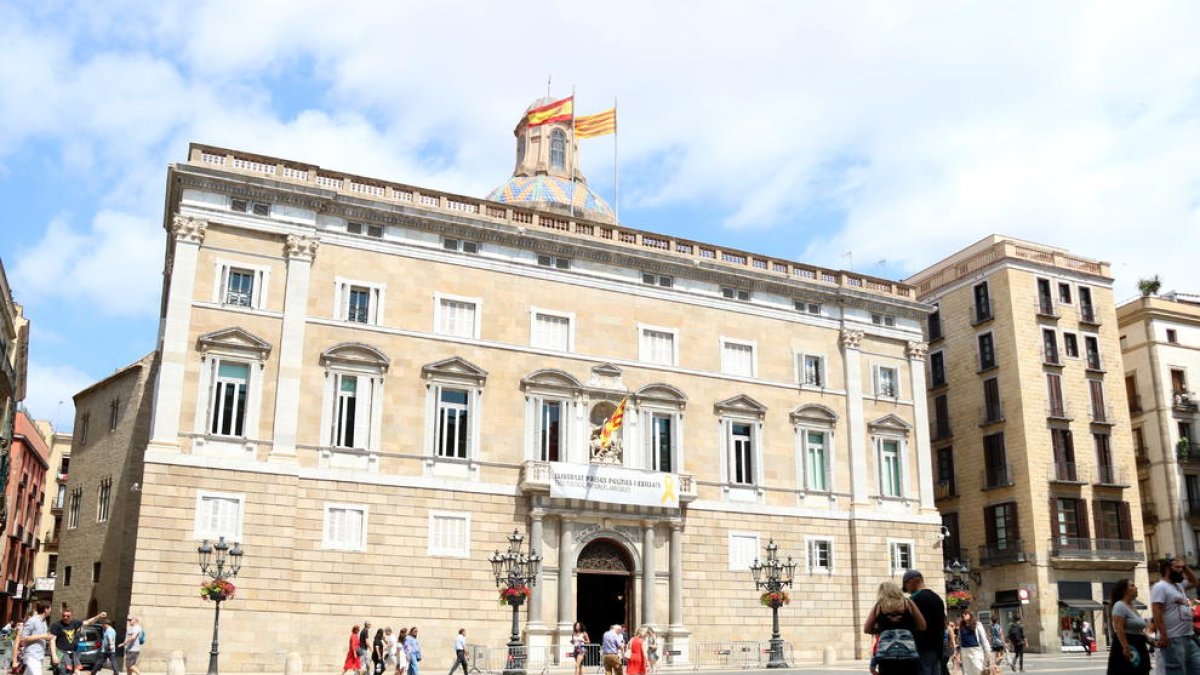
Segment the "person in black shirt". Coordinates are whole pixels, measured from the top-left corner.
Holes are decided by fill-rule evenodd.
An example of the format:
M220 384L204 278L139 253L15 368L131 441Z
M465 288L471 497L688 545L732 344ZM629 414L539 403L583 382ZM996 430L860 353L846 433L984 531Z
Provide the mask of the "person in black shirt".
M925 587L923 576L920 571L913 569L905 572L902 581L902 588L920 611L925 620L925 629L913 633L921 664L921 675L940 675L943 656L943 646L946 622L945 606L942 598L933 591Z
M1014 671L1018 669L1024 673L1023 660L1023 654L1028 645L1020 616L1015 616L1008 629L1008 638L1013 655L1011 667Z
M61 661L64 671L70 673L79 672L81 668L77 647L80 631L83 626L90 625L106 617L106 613L102 612L94 617L83 621L73 618L73 610L69 607L64 607L61 612L60 620L50 627L50 633L55 636L55 647L51 652L52 662L56 667Z

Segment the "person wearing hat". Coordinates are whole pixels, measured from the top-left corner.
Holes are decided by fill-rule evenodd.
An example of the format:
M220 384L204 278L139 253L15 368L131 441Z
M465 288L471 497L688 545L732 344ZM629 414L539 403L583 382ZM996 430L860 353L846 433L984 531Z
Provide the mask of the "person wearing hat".
M925 619L925 630L913 631L914 637L921 665L921 675L940 675L942 667L944 637L946 621L945 603L933 590L926 588L922 572L911 568L902 577L902 590L907 593Z

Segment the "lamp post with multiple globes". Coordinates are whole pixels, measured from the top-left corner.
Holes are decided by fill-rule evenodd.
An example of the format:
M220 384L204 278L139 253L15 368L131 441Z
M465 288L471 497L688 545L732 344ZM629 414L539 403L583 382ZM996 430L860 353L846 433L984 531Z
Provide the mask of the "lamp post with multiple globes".
M522 550L523 537L515 530L508 538L509 546L505 552L496 551L489 559L497 585L501 590L501 597L512 609L511 635L507 645L508 649L507 660L503 675L525 675L526 654L524 654L519 632L519 609L531 595L531 586L535 585L542 558L533 548L531 541L528 553Z
M772 612L772 635L770 641L770 656L766 668L787 668L788 665L783 656L783 641L781 637L778 613L779 607L785 604L783 589L792 587L795 569L798 565L789 555L785 562L778 559L778 545L771 539L766 547L767 553L766 561L760 562L757 558L750 567L756 588L776 597L768 602Z
M204 540L197 550L201 572L216 582L224 581L236 577L241 568L243 552L237 542L231 547L221 536L216 544L210 544L209 540ZM216 603L213 628L213 636L207 675L218 675L219 629L220 605L226 598L221 592L207 596Z

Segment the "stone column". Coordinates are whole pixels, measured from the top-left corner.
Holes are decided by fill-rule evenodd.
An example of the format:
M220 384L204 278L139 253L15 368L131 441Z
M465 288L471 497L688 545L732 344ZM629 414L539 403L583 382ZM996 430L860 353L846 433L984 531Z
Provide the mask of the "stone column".
M528 627L531 632L535 630L543 630L542 619L542 594L545 590L543 569L540 565L533 582L534 595L529 605L528 616ZM535 510L530 512L530 527L529 531L530 547L532 551L536 551L544 556L543 531L543 522L544 512L540 510Z
M575 561L573 520L567 516L559 516L558 580L557 584L558 598L558 648L560 662L563 658L566 648L570 643L575 616L573 571Z
M301 374L303 366L305 325L312 263L320 242L314 237L289 235L284 246L284 254L287 261L286 283L279 353L279 365L276 393L272 450L270 454L271 461L295 462L296 457L297 430L300 406Z
M655 544L655 522L646 520L643 524L642 565L642 618L639 624L646 625L656 625L655 599L656 573Z
M186 366L191 354L188 343L191 309L195 294L195 286L199 249L205 237L208 221L175 215L170 226L170 232L174 242L167 279L168 287L167 305L163 321L160 346L161 356L158 378L155 385L152 428L150 445L158 449L179 449L179 423L181 412ZM202 400L195 405L206 405Z
M849 449L852 503L864 503L868 501L869 490L867 452L867 443L864 416L860 351L863 335L862 331L843 329L840 335L844 368L844 374L847 403L847 432Z
M928 344L921 342L909 342L906 351L909 361L910 382L912 390L913 408L913 434L911 451L916 453L918 472L918 491L921 509L934 509L933 473L929 433L925 374L924 370Z
M671 522L670 545L669 615L667 650L680 652L677 656L671 656L668 663L673 664L687 663L689 659L689 643L690 633L684 624L683 613L683 567L682 550L683 522Z

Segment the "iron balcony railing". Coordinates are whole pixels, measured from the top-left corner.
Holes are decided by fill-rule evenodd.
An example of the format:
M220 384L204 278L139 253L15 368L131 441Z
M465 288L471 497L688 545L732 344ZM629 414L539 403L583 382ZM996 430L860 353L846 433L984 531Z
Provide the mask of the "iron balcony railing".
M1047 417L1051 419L1060 420L1073 420L1073 413L1069 404L1065 402L1060 402L1050 401L1047 406Z
M1038 316L1052 318L1059 318L1059 313L1052 298L1048 297L1041 297L1035 304Z
M1056 482L1079 483L1084 482L1079 479L1079 468L1077 464L1073 462L1054 462L1054 475L1053 480Z
M986 466L981 473L981 481L985 489L1009 486L1014 484L1011 466L1007 463L1000 465L996 465Z
M1096 468L1094 483L1098 485L1111 486L1129 486L1129 481L1123 468L1110 465L1101 465Z
M1026 559L1022 540L1008 540L1010 541L988 543L979 547L979 557L981 564L994 565L1022 562Z
M957 496L955 482L952 480L939 480L935 485L935 499L945 499Z
M1055 558L1062 558L1092 560L1110 559L1121 560L1144 560L1143 546L1141 541L1130 539L1089 538L1067 537L1051 537L1049 543L1050 557Z
M1080 321L1085 323L1096 324L1100 323L1093 305L1089 303L1080 303Z

